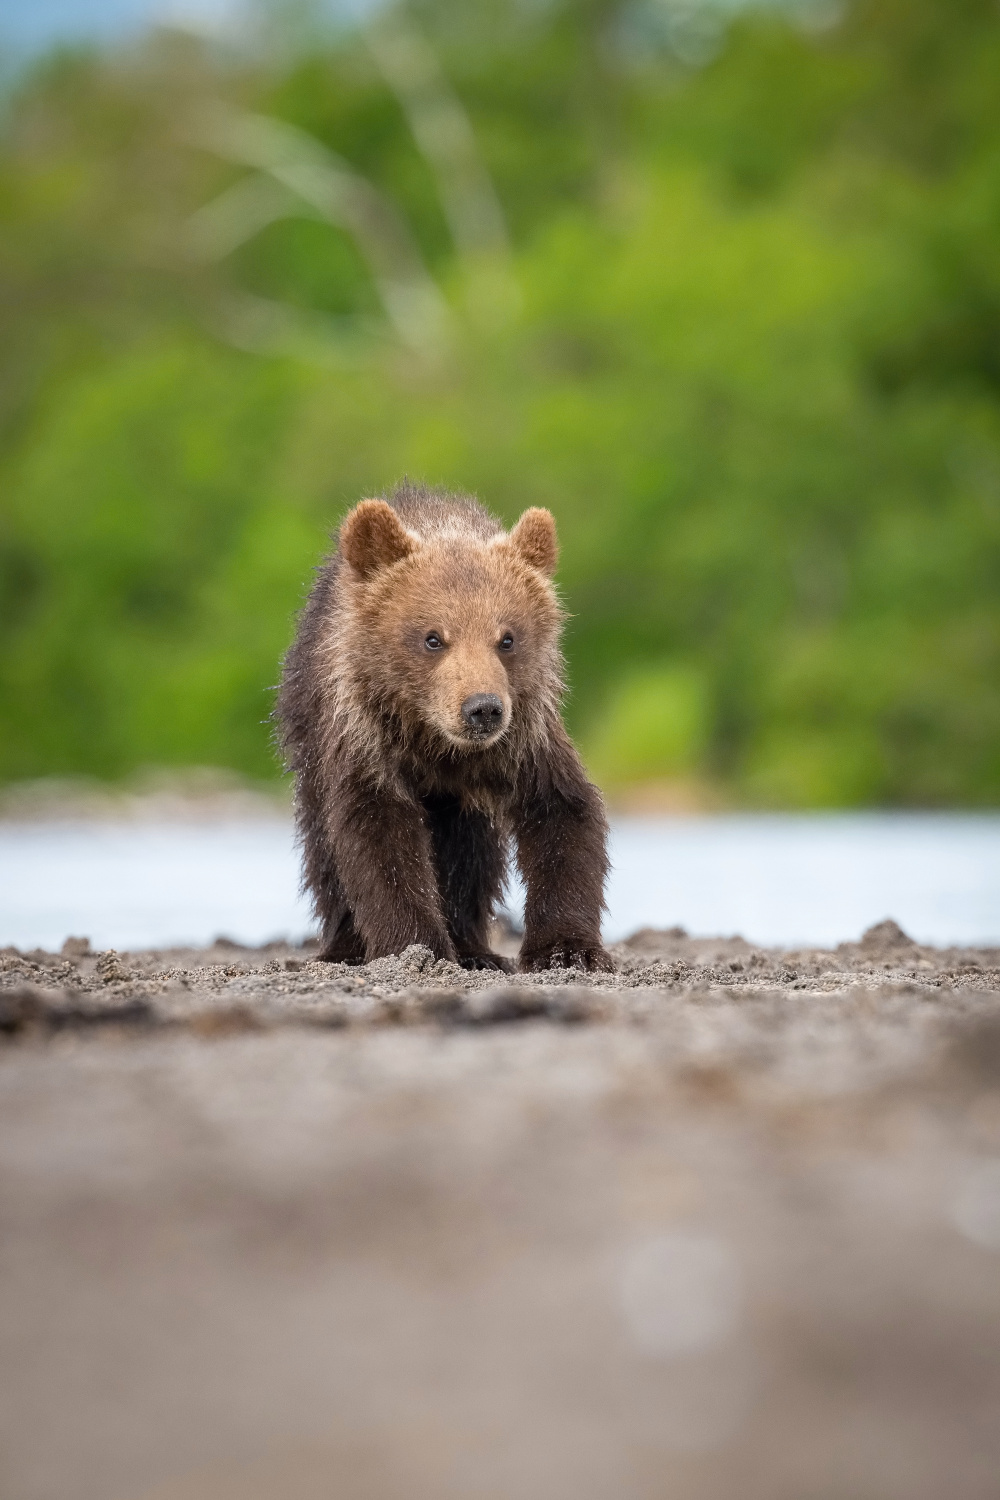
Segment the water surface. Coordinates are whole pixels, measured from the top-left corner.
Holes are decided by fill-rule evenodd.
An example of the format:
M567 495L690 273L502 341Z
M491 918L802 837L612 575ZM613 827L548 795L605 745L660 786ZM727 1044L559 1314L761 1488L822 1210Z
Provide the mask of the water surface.
M613 941L643 926L683 926L694 934L741 934L758 944L829 944L856 938L867 926L889 915L922 942L979 944L1000 941L1000 815L753 815L614 820L605 936ZM300 937L312 929L308 905L298 893L298 862L290 827L278 817L198 825L94 822L0 824L0 944L58 948L67 935L88 935L95 947L133 948L206 943L219 933L250 944L281 935ZM515 886L510 901L516 910L523 898Z

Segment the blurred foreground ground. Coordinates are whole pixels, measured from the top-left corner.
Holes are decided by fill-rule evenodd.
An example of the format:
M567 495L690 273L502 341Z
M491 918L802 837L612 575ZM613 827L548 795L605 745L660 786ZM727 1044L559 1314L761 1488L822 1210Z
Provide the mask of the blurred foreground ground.
M1000 1433L1000 950L927 950L886 924L836 951L775 952L648 931L617 947L617 975L504 978L433 965L421 949L356 970L316 963L308 947L97 956L70 942L64 955L0 954L0 1260L0 1490L7 1500L465 1500L660 1500L960 1500L997 1495Z

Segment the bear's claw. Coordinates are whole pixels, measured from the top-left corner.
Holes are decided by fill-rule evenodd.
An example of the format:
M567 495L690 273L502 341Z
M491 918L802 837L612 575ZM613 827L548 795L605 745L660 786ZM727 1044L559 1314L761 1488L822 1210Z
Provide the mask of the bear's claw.
M573 941L559 940L534 949L521 952L517 968L522 972L540 972L550 969L575 968L590 972L614 972L614 961L604 948L598 944L585 946Z
M508 973L514 973L515 967L512 961L491 952L461 955L458 960L461 967L472 970L493 970Z

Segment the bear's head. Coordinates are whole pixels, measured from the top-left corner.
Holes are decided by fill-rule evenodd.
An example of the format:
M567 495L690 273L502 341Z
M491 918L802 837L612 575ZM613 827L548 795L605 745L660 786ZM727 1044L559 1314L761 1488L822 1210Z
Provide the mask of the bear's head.
M352 653L352 674L363 682L368 700L393 710L405 724L427 730L450 746L472 751L499 743L515 723L537 717L541 707L557 701L561 685L558 636L562 617L551 580L557 562L556 526L548 510L529 508L511 531L485 536L458 527L418 534L383 500L364 500L351 511L340 528L339 551L346 565L348 650Z

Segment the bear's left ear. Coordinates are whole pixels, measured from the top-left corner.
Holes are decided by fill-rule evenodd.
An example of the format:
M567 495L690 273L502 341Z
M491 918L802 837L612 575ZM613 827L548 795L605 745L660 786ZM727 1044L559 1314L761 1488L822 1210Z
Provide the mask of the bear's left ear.
M510 544L526 563L550 576L555 573L558 557L558 545L554 518L546 508L532 507L525 511L511 532L509 538Z
M416 550L417 543L404 527L396 511L382 499L367 499L362 501L350 512L341 525L338 540L338 550L350 565L363 577L368 577L379 569L401 560Z

